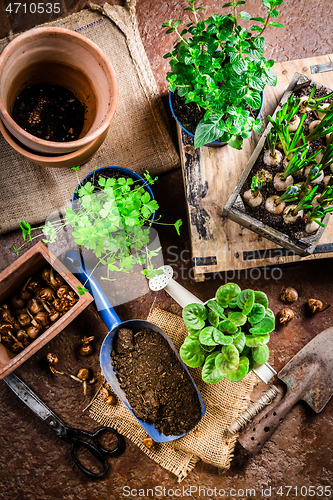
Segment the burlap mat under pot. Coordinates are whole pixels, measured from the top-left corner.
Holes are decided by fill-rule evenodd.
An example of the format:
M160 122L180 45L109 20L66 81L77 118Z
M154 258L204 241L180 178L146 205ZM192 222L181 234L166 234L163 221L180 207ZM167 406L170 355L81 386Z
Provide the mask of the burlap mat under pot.
M167 128L167 119L160 95L139 34L135 16L135 0L126 0L127 7L104 5L102 13L85 10L63 19L46 24L43 26L58 26L76 31L95 42L109 58L117 76L119 87L119 99L117 109L106 139L94 157L79 170L80 180L95 167L113 165L126 167L140 173L147 170L152 174L158 174L179 166L179 159ZM0 234L20 227L21 217L32 224L43 222L52 212L66 204L71 198L77 183L75 172L67 168L48 168L37 166L14 151L0 135ZM0 41L0 53L10 40L6 39Z
M110 406L103 402L102 393L97 397L90 409L90 416L99 423L112 427L131 440L158 464L178 476L178 481L182 481L193 468L200 459L219 468L229 469L237 437L231 437L227 430L230 423L235 420L240 412L246 408L249 401L249 397L256 380L255 374L251 373L242 381L238 383L233 383L223 380L217 384L208 384L202 381L200 368L189 370L206 403L206 412L198 426L184 437L170 443L156 444L152 450L148 450L143 444L143 439L147 434L132 415L122 402L118 400L116 406ZM184 322L180 317L157 308L149 315L148 320L154 323L164 330L169 336L178 350L187 334Z

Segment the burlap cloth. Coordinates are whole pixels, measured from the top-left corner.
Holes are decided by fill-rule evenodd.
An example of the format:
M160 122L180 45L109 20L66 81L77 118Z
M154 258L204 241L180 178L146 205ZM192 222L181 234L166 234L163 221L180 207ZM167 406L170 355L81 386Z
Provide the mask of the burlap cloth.
M249 401L249 397L256 380L255 374L251 373L242 381L236 384L223 380L217 384L209 384L202 382L200 368L189 370L206 403L206 412L198 426L184 437L170 443L156 444L152 450L148 450L143 444L143 439L147 434L132 415L122 402L118 400L116 406L110 406L103 402L102 393L97 397L90 408L90 416L99 423L114 428L132 441L138 446L152 459L158 464L176 475L179 481L183 480L200 459L219 468L229 469L232 458L237 436L231 436L227 430L230 423L235 420L240 412L246 408ZM164 330L169 336L178 350L187 334L184 322L181 317L156 308L149 315L148 320L154 323Z
M43 26L57 26L77 31L97 44L109 58L117 76L119 87L119 99L117 109L106 139L94 157L79 170L80 180L95 167L111 165L127 167L139 173L149 170L150 174L158 174L179 166L179 159L167 128L167 119L163 104L140 37L135 16L135 0L127 0L127 7L104 5L103 13L84 10L66 18L49 23ZM43 222L52 212L66 204L71 198L77 183L75 172L67 168L49 168L37 166L14 151L0 135L0 234L19 228L21 217L32 224ZM0 53L8 43L9 39L2 39L0 43Z

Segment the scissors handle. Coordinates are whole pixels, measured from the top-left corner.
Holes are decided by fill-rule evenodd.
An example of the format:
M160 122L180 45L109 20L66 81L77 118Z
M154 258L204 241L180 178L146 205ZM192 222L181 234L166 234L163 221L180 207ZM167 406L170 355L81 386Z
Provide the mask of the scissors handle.
M67 428L67 432L63 439L72 443L71 448L71 455L75 464L89 479L96 479L104 477L108 471L108 465L105 459L105 455L115 457L120 455L125 449L125 438L115 430L109 427L102 427L93 433L73 428ZM85 447L103 466L103 471L100 473L96 473L89 470L83 465L76 455L76 451L79 446ZM100 436L104 433L110 433L117 437L117 445L111 449L106 448L100 443ZM84 438L89 439L93 444L86 440Z

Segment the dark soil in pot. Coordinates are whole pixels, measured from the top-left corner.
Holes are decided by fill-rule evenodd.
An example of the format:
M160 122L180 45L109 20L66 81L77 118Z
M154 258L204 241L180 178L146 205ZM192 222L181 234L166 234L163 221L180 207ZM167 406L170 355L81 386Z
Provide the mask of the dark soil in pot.
M180 97L176 91L171 94L171 99L172 105L175 115L180 123L186 130L194 135L197 127L199 123L205 114L205 110L201 108L194 102L190 102L186 104L185 97ZM246 106L246 108L250 113L253 118L256 118L258 114L258 110L253 110Z
M282 196L283 191L277 192L273 185L273 181L264 184L266 185L260 190L263 197L263 201L260 206L253 208L245 204L245 212L265 224L276 229L282 233L287 234L292 240L296 241L309 236L305 231L305 223L302 218L298 218L296 222L291 224L286 224L283 219L282 215L276 215L272 214L265 209L265 200L272 195ZM274 167L268 167L264 164L263 159L265 149L263 149L259 155L240 192L242 198L246 191L250 189L253 176L257 176L258 172L262 170L268 170L271 174L273 178L278 172L282 173L284 169L281 163ZM327 145L324 137L311 142L308 154L308 156L315 152L317 148ZM318 119L313 111L308 113L304 123L305 127L305 133L309 134L309 124L313 121ZM309 95L313 86L311 85L294 92L296 96L301 97L305 95ZM328 94L325 89L317 89L313 97L321 97ZM294 184L304 182L306 178L303 174L294 177ZM317 193L321 193L325 187L322 181L318 186ZM283 153L282 147L277 143L276 148ZM329 168L325 170L325 176L331 173ZM332 98L322 101L325 102L331 102ZM310 188L315 187L312 184ZM288 203L286 206L292 204Z
M84 123L85 109L83 105L75 96L71 91L59 85L44 84L36 84L26 88L18 95L14 103L12 114L13 120L22 128L32 135L41 139L56 142L70 142L78 139L83 128Z
M159 431L166 435L180 435L194 428L201 418L201 410L197 393L189 377L165 339L158 333L148 329L138 330L131 330L122 327L118 332L113 344L114 348L111 354L113 366L120 384L135 415L142 420L152 422Z

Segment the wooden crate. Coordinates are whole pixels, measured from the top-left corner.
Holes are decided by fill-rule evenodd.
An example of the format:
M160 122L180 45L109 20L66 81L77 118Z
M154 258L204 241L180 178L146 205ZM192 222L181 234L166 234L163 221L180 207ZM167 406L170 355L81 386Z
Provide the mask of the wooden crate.
M50 265L63 277L65 281L78 296L78 302L22 351L16 355L10 352L4 345L0 343L0 380L5 377L30 357L60 332L85 308L93 301L93 297L88 293L79 296L75 287L82 285L51 252L47 248L43 243L39 242L20 257L0 274L0 304L6 301L9 297L15 293L17 289L25 283L29 277L41 269L46 265Z
M213 148L204 147L194 150L193 139L177 125L187 205L194 271L195 278L199 281L208 273L216 273L264 266L277 265L304 260L333 257L333 217L330 221L314 253L307 257L301 257L289 250L279 247L274 243L222 216L223 209L234 189L248 161L260 138L260 134L253 134L251 138L244 142L243 150L239 151L229 147ZM262 115L262 132L268 123L267 116L272 115L295 73L299 72L312 79L311 67L317 81L331 89L333 85L333 71L329 71L317 73L316 66L333 61L333 54L312 58L276 63L273 68L277 75L277 85L273 87L266 87Z

